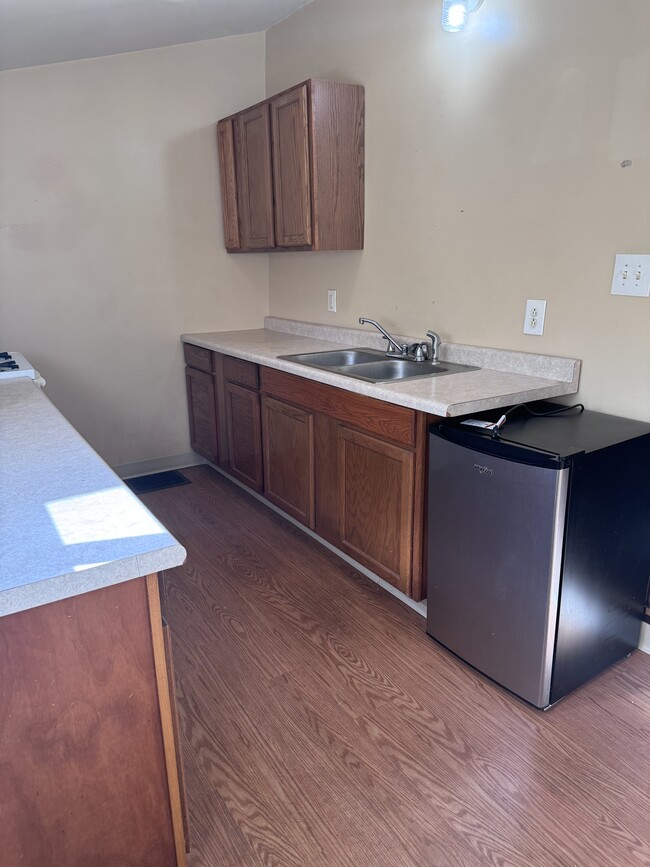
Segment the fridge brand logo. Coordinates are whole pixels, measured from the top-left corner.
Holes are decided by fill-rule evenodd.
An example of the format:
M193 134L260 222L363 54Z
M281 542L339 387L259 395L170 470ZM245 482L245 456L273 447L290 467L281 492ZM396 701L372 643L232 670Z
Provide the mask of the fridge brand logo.
M473 466L481 475L487 475L491 476L493 474L493 470L486 466L475 463Z

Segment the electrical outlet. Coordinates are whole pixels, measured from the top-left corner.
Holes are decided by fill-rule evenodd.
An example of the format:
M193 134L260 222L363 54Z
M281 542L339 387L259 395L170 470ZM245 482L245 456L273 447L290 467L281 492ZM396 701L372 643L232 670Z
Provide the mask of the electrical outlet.
M650 297L650 255L626 254L617 254L616 257L611 291L612 295L625 295L641 297Z
M539 336L543 335L547 300L527 300L523 332L527 334Z
M336 296L337 296L336 290L328 290L327 297L327 308L328 312L336 312L337 306Z

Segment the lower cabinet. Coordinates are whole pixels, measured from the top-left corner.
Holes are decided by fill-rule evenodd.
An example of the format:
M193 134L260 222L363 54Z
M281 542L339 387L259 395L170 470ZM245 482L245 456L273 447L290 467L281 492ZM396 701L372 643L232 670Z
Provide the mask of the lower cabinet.
M315 523L314 451L314 414L264 395L262 399L264 472L264 491L266 498L313 530Z
M342 549L404 592L410 589L414 502L414 452L358 431L339 425L338 433L339 477L339 544Z
M261 430L260 411L260 398L257 392L230 382L225 382L226 410L230 460L230 471L233 476L256 491L261 491L263 487Z
M217 353L210 353L209 365L204 357L185 353L189 364L207 367L214 372L207 378L214 383L212 405L207 381L201 371L188 368L188 394L194 450L216 462L209 454L217 449L221 464L236 480L261 493L282 510L416 600L424 597L424 490L427 416L423 413ZM225 419L226 437L219 427L221 418ZM224 461L223 441L227 441L227 454Z

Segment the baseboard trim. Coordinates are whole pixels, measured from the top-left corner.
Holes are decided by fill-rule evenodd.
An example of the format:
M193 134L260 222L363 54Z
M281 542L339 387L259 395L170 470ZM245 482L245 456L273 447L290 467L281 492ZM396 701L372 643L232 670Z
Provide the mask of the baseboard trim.
M650 655L650 625L644 622L641 627L641 631L639 647L640 650Z
M341 559L409 607L426 619L427 613L427 606L426 599L418 603L395 588L383 579L321 537L258 493L250 489L221 468L208 461L203 461L229 480L270 509L280 515Z
M112 467L113 471L122 479L126 479L138 476L151 474L167 470L177 470L185 467L199 465L207 463L203 458L193 452L184 454L121 465Z

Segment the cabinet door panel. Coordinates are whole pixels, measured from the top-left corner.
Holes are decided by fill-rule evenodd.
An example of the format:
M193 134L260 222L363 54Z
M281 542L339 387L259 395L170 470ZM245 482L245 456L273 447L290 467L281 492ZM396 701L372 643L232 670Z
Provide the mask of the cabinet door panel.
M220 168L221 191L223 214L225 247L229 250L236 250L240 248L240 240L235 165L235 158L233 124L231 118L219 122L217 126L217 134Z
M411 558L413 531L414 455L411 451L342 426L339 429L339 543L342 549L377 573L405 593L410 593L411 575Z
M312 238L309 145L307 95L307 87L303 85L270 101L273 149L273 172L275 196L275 221L276 243L280 246L303 246L311 244Z
M237 115L235 126L236 139L238 199L240 215L241 245L243 249L262 249L274 246L273 206L270 127L268 103Z
M186 380L191 446L194 451L213 462L217 462L217 426L213 375L188 367L186 371Z
M225 387L227 420L229 443L230 473L246 485L258 491L262 491L262 456L260 410L259 394L231 383L226 383Z
M309 527L314 529L314 434L312 413L263 396L262 401L263 424L265 496L272 502Z

